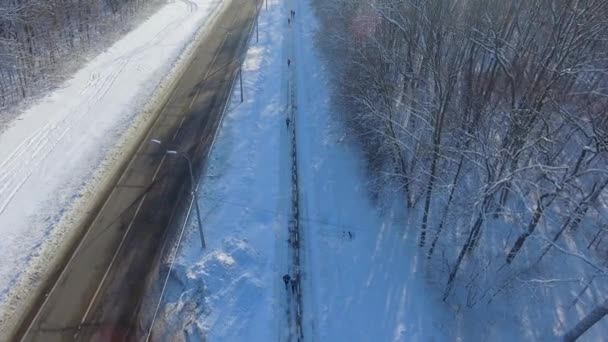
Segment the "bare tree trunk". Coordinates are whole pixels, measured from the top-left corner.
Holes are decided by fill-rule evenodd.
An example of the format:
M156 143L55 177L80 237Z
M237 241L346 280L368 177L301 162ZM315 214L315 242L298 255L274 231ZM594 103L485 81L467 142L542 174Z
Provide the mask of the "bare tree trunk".
M426 238L426 233L430 209L431 199L435 182L436 174L437 161L439 152L439 144L434 144L433 153L433 157L431 165L431 172L429 181L427 186L426 193L422 222L420 234L419 245L420 247L424 247Z
M461 156L457 170L451 185L450 193L447 202L443 211L442 217L436 233L432 241L427 257L427 259L431 259L435 249L438 240L441 233L443 229L444 223L448 213L453 196L455 192L456 187L462 167L464 160L464 156Z
M602 234L607 227L605 224L604 226L600 227L599 227L597 232L592 239L588 245L587 248L590 249L591 247L598 239Z
M599 305L580 321L569 331L564 335L564 342L571 342L575 341L589 329L601 319L608 314L608 299Z
M456 263L450 272L444 293L443 300L445 301L449 295L453 286L454 281L458 272L467 253L471 248L471 246L474 242L475 236L479 236L484 219L485 212L490 202L490 196L486 195L480 210L474 223L472 227L465 243L459 253Z
M516 256L522 247L528 237L533 233L541 218L547 206L555 199L556 195L555 192L551 194L544 194L538 199L535 211L530 221L527 229L518 238L511 249L506 258L506 263L510 264ZM548 201L545 204L545 199Z
M569 216L560 229L554 236L552 240L553 243L557 242L558 240L569 226L572 221L572 225L573 229L576 229L582 220L589 208L591 204L597 200L599 196L602 192L608 185L608 178L604 183L597 187L597 182L594 186L591 192L579 202L572 215ZM550 244L546 247L545 247L538 260L539 261L550 251L554 244Z
M426 233L429 215L430 215L430 208L434 186L437 180L437 165L439 158L441 141L441 137L445 115L446 108L450 100L451 94L450 88L445 93L445 99L442 99L442 103L437 118L435 118L435 123L433 131L433 152L431 165L429 182L428 182L425 200L424 211L422 221L419 243L419 247L424 247L426 239Z

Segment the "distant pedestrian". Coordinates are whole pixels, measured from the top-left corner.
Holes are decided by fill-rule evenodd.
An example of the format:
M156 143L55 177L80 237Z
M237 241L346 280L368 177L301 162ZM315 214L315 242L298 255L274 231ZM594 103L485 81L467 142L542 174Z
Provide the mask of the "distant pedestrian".
M289 58L287 61L288 67L289 67L291 62Z
M288 20L288 26L290 23L291 19L289 17Z
M292 293L295 294L296 292L297 284L296 279L292 279L291 281L291 285Z
M290 282L291 277L287 274L286 273L283 277L283 278L284 283L287 291L288 287L288 286Z
M292 20L295 20L295 12L296 14L295 10L292 10Z
M286 118L286 124L287 128L289 128L290 120L289 118Z

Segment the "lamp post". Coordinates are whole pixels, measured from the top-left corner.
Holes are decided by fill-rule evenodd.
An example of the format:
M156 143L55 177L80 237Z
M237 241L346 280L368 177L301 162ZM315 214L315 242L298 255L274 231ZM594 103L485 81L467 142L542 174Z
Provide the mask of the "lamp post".
M243 91L242 74L242 61L239 67L239 71L240 87L240 92L241 104L244 100L243 95Z
M195 182L193 171L192 161L185 153L174 150L166 150L166 155L177 155L183 157L187 161L191 185L191 191L196 207L198 226L201 240L202 248L205 249L206 245L202 226L202 222L200 213L200 209L198 201L198 195L196 187ZM163 143L159 140L155 139L151 139L151 142L161 145Z
M206 248L206 245L202 226L202 222L200 213L200 209L198 201L198 195L196 187L195 182L193 171L192 161L185 153L172 150L167 150L165 154L174 155L178 155L182 157L187 161L190 178L191 185L192 189L192 194L196 207L198 226L201 240L202 248Z

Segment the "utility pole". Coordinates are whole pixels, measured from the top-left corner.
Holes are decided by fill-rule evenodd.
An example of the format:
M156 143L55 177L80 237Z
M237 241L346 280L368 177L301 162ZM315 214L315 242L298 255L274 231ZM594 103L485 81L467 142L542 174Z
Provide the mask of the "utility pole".
M174 150L166 150L164 154L171 155L177 155L183 157L187 161L188 165L188 169L190 177L191 187L191 191L196 208L198 225L201 240L202 248L204 249L206 248L206 244L204 236L204 232L202 226L202 221L200 213L199 200L195 182L193 170L192 161L185 153ZM157 144L162 146L162 141L155 139L151 139L150 142Z
M202 248L205 249L206 245L204 234L202 226L202 220L200 210L199 199L195 183L193 172L192 160L183 153L181 155L187 160L189 169L190 176L192 187L192 193L193 199L196 205L196 209L197 215L198 225L201 241Z
M241 104L244 100L243 95L243 91L242 74L242 64L241 62L239 69L240 88Z
M193 200L195 203L197 215L198 225L201 240L202 248L205 249L206 245L204 234L202 226L202 221L201 217L197 191L193 172L193 168L191 159L184 153L173 150L167 150L165 154L177 155L181 156L187 161L191 184L191 189Z

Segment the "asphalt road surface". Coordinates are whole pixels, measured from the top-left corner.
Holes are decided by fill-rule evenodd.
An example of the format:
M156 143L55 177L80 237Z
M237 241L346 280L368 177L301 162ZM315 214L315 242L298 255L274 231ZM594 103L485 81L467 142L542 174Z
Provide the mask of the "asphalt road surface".
M191 63L174 90L166 105L90 226L61 273L57 275L39 304L24 323L15 339L25 341L116 341L136 339L138 309L159 255L173 229L178 228L177 218L184 209L190 183L186 159L178 154L166 154L166 150L176 150L192 158L196 171L201 169L210 148L239 65L238 59L243 54L259 0L234 0L218 17L215 25L199 46ZM162 144L150 143L151 139L158 139Z

